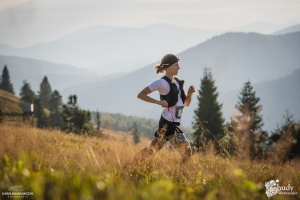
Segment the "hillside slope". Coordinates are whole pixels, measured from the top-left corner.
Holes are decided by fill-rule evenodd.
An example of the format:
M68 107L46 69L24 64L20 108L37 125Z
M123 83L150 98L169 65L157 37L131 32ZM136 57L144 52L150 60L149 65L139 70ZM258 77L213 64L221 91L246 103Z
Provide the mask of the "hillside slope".
M40 84L42 81L44 76L47 76L50 83L52 89L56 89L60 91L66 88L80 84L97 81L101 80L102 77L100 77L96 74L87 70L77 68L69 65L59 64L38 60L18 57L10 56L0 56L0 67L1 73L6 64L10 75L11 81L13 85L16 95L19 95L20 89L23 84L24 79L28 81L35 92L39 91Z
M20 106L20 98L10 93L0 89L0 109L1 109L3 114L6 115L21 115L23 112Z

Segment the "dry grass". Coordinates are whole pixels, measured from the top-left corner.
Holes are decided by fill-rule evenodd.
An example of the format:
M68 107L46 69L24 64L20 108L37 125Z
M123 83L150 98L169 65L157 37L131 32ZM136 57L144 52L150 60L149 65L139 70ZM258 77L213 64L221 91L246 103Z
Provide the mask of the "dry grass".
M51 173L56 172L62 173L61 177L74 177L80 175L84 181L86 176L90 177L98 192L102 182L107 186L111 184L110 190L105 191L108 196L102 196L106 199L130 199L134 198L145 199L173 199L172 194L180 195L176 199L197 199L201 198L210 199L266 199L264 184L266 181L279 179L281 185L291 185L295 187L294 191L300 192L300 160L294 160L282 164L274 165L267 161L259 162L248 159L238 159L234 157L222 157L214 155L211 150L203 154L194 154L188 164L183 167L179 166L180 156L173 148L166 146L156 154L137 166L130 165L135 154L150 144L149 140L142 138L138 145L134 145L132 136L122 132L115 132L104 130L104 137L90 137L64 133L59 130L43 130L31 127L27 125L15 126L7 124L0 124L0 158L9 157L10 165L5 162L0 162L0 168L8 170L13 166L17 166L18 161L22 161L23 165L33 174L38 173ZM36 191L33 186L29 186L14 176L14 178L0 180L0 189L4 189L20 182ZM84 193L99 197L97 192L78 191ZM299 196L282 196L276 196L284 199L299 198ZM71 189L67 188L59 194L72 193ZM4 171L0 172L0 177L11 176ZM65 199L60 196L55 199ZM102 180L101 184L95 180Z
M20 106L20 98L10 93L3 90L0 90L0 107L5 115L20 115L22 114L22 110Z

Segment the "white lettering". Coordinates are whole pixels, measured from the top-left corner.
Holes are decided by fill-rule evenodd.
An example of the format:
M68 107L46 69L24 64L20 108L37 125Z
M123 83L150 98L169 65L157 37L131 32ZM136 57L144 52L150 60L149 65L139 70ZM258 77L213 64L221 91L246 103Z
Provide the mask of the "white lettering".
M2 192L2 195L11 195L11 192Z
M288 195L297 195L298 193L293 191L294 189L294 187L289 184L286 186L281 186L278 184L276 184L276 182L278 183L279 182L278 178L275 182L275 180L271 180L267 182L265 182L266 191L266 195L269 197L270 197L277 194Z

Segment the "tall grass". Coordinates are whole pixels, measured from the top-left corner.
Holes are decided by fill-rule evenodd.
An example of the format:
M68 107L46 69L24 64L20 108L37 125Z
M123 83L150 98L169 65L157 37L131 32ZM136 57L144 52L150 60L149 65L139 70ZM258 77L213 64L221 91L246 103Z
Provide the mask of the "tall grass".
M27 199L151 199L267 199L264 185L266 181L279 179L281 185L290 185L295 187L294 191L298 192L298 196L278 195L271 198L278 199L299 199L300 187L300 160L293 160L275 165L268 161L256 161L248 158L242 159L238 157L222 157L214 154L212 150L194 154L186 165L180 167L180 156L172 147L166 146L152 157L148 158L145 162L133 166L131 162L137 152L150 144L149 140L142 138L140 143L135 145L132 136L123 132L113 132L105 129L102 137L79 136L72 134L66 134L58 130L43 130L31 127L27 125L15 126L5 123L0 125L0 133L1 137L0 144L0 192L7 192L10 187L21 185L25 187L27 191L33 192L33 197L29 195ZM5 197L0 194L0 199Z

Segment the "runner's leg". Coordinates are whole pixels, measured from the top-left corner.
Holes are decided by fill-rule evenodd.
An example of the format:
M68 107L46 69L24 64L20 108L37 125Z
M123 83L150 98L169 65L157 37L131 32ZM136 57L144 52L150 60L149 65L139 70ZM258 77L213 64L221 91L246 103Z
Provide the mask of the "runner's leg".
M151 142L150 146L145 148L138 153L136 155L134 159L135 164L136 163L144 161L146 158L152 155L158 151L163 148L163 147L166 142L164 139L161 139L157 137Z
M175 133L173 138L170 141L172 145L180 154L182 159L181 160L181 164L183 164L187 162L190 158L192 155L192 150L190 145L187 139L184 134L185 133Z
M181 144L174 147L180 154L182 159L181 160L181 164L183 164L187 162L190 158L192 154L192 151L189 144L187 143L189 142L185 142Z

